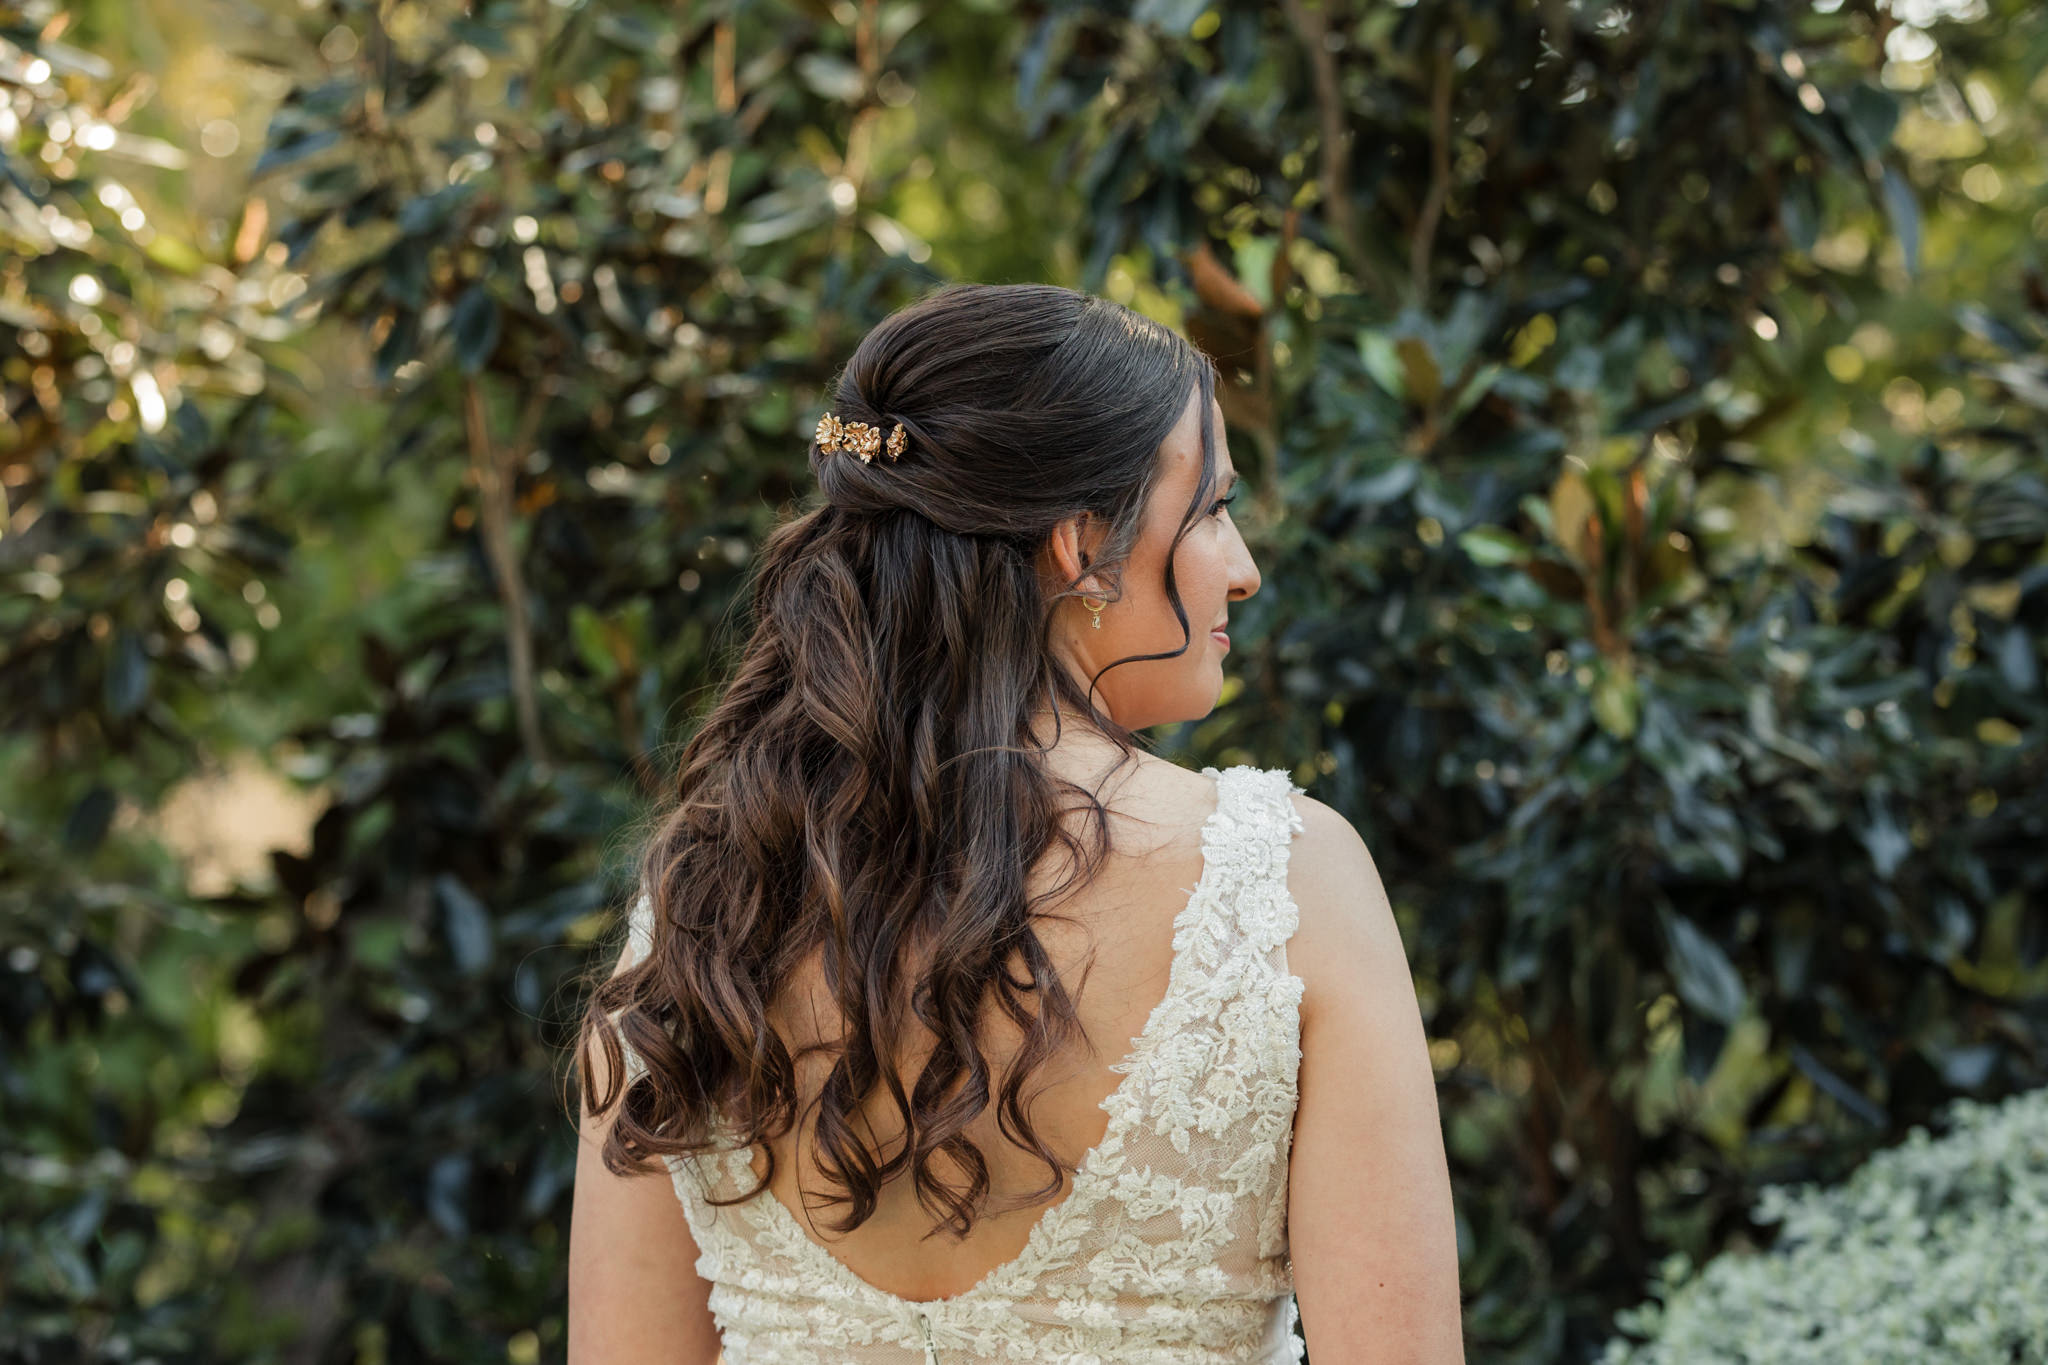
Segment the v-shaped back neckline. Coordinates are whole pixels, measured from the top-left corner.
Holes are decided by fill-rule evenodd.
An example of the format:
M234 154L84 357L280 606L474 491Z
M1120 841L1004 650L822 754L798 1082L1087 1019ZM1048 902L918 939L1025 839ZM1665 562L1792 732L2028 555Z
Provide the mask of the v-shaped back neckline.
M900 1296L862 1278L811 1233L795 1213L770 1188L734 1207L766 1220L784 1241L800 1243L803 1251L848 1292L898 1314L931 1314L1011 1288L1015 1281L1039 1270L1045 1247L1063 1220L1094 1205L1094 1197L1077 1204L1086 1182L1102 1180L1101 1162L1120 1151L1124 1132L1137 1109L1127 1096L1144 1064L1158 1047L1157 1029L1179 994L1188 987L1187 964L1195 937L1186 931L1207 901L1211 886L1231 864L1224 851L1242 788L1229 776L1252 767L1242 763L1223 770L1207 765L1200 772L1214 780L1216 802L1200 828L1202 866L1190 894L1172 922L1172 949L1167 984L1128 1053L1108 1068L1122 1078L1098 1106L1108 1117L1103 1136L1081 1156L1066 1194L1045 1208L1033 1225L1020 1252L993 1267L969 1288L943 1298L920 1300ZM752 1147L731 1147L722 1152L731 1179L751 1183L759 1179L752 1167Z

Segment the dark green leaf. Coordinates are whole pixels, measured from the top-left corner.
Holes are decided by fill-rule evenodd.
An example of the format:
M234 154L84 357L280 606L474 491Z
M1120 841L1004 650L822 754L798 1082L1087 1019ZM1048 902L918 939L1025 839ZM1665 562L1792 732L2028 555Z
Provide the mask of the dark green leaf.
M398 239L384 255L383 294L410 310L424 308L428 268L428 246L420 240L408 237Z
M138 710L148 693L150 674L150 663L139 634L131 628L117 630L107 658L104 693L104 702L110 715L127 718Z
M252 179L260 178L276 170L292 164L340 143L340 132L332 129L323 129L315 132L292 134L283 142L274 142L265 149L250 172Z
M1819 228L1819 208L1814 196L1810 182L1802 179L1794 182L1786 188L1780 207L1780 219L1789 242L1801 252L1811 252L1818 238Z
M408 236L425 236L445 226L455 214L475 194L475 183L463 182L426 195L409 199L400 212L398 222L401 231Z
M1908 274L1918 273L1921 234L1919 206L1911 185L1896 168L1887 166L1883 172L1882 197L1894 233L1901 245Z
M94 786L74 804L66 821L62 837L65 847L73 852L86 853L96 849L105 836L118 805L115 793L103 784Z
M1846 1080L1826 1065L1807 1047L1795 1042L1788 1051L1793 1062L1817 1087L1865 1122L1874 1126L1882 1126L1885 1120L1884 1110Z
M451 874L443 873L434 878L434 889L443 911L445 933L457 968L466 975L475 975L488 965L493 954L494 933L489 911L461 881Z
M2016 623L2005 629L1996 648L1996 659L2001 676L2014 691L2023 695L2031 695L2039 689L2040 679L2037 643L2033 632Z
M429 1169L425 1205L429 1217L449 1237L462 1237L468 1233L467 1200L472 1164L468 1155L460 1152L449 1152L436 1157Z
M1740 974L1721 947L1685 916L1674 912L1666 915L1665 924L1670 952L1667 959L1680 997L1710 1018L1731 1024L1740 1016L1747 995Z
M1857 834L1869 853L1875 873L1881 878L1890 878L1911 851L1911 844L1895 817L1890 802L1881 792L1867 792L1864 807L1867 812L1867 820L1853 821Z
M480 282L469 287L457 302L452 315L453 343L460 366L467 373L477 374L489 360L496 346L500 329L499 306L488 288Z
M1874 161L1882 157L1888 147L1899 116L1898 100L1891 93L1866 82L1858 82L1850 87L1846 95L1838 103L1850 139L1865 160Z

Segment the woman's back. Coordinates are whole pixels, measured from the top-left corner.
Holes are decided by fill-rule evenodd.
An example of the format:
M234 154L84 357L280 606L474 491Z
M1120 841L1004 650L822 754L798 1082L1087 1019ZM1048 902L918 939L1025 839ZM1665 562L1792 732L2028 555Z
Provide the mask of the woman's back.
M1033 1126L1072 1168L1056 1199L1023 1206L1018 1197L1047 1183L1047 1169L997 1132L993 1105L968 1132L989 1162L991 1209L962 1241L927 1234L934 1222L901 1179L884 1188L876 1214L844 1237L806 1226L798 1187L824 1188L802 1125L778 1142L775 1181L752 1201L712 1206L752 1188L767 1167L757 1150L667 1161L695 1238L729 1361L894 1361L927 1359L1292 1361L1286 1230L1288 1148L1294 1114L1301 982L1286 966L1285 944L1298 920L1285 877L1290 843L1302 824L1287 771L1241 766L1196 774L1149 759L1111 800L1113 854L1101 873L1040 930L1099 1055L1061 1058L1042 1073L1049 1086L1030 1107ZM801 975L771 1009L771 1022L792 1049L820 1039L821 983ZM878 1150L888 1151L901 1135L886 1100L863 1114ZM1017 1036L994 1017L984 1042L998 1075ZM806 1109L826 1064L799 1067L799 1091ZM645 902L635 926L635 955L647 948ZM910 1055L899 1073L909 1085L923 1058Z
M1455 1241L1427 1047L1392 912L1358 833L1274 768L1180 769L1139 754L1138 732L1206 717L1225 693L1231 607L1258 593L1261 573L1227 509L1238 494L1214 363L1157 320L1073 290L1022 284L948 286L888 316L855 349L810 442L821 501L769 535L749 574L751 630L728 685L684 747L663 816L639 859L646 890L631 954L586 1010L583 1134L570 1250L570 1361L776 1362L1002 1359L1234 1362L1290 1360L1290 1287L1319 1353L1351 1360L1449 1361L1458 1349ZM660 1073L626 1090L613 1070L629 1037ZM643 1154L660 1154L677 1196L638 1178ZM805 1191L848 1198L806 1211Z
M1030 1105L1034 1127L1070 1169L1100 1140L1107 1120L1101 1105L1122 1078L1109 1068L1123 1059L1165 991L1171 958L1172 927L1203 870L1202 829L1217 805L1214 779L1139 753L1119 776L1117 790L1098 794L1110 813L1111 853L1097 877L1057 909L1068 920L1042 919L1033 928L1076 1000L1078 1017L1097 1054L1061 1057L1033 1077L1045 1088ZM909 1299L938 1299L958 1294L1022 1250L1035 1220L1066 1190L1027 1206L1022 1200L1051 1179L1046 1165L998 1133L998 1109L991 1104L966 1131L989 1165L990 1209L963 1239L929 1236L934 1220L905 1179L885 1186L871 1218L843 1236L829 1230L839 1206L817 1208L813 1233L862 1279ZM793 1053L827 1038L832 1006L814 958L770 1008L769 1021ZM828 1185L800 1128L776 1141L772 1193L793 1211L804 1208L798 1187L816 1193ZM1018 1027L991 1005L978 1031L995 1076L1001 1076L1022 1038ZM892 1151L903 1137L900 1113L884 1092L876 1094L860 1115L876 1151ZM831 1064L828 1051L797 1063L801 1105L808 1107ZM933 1042L928 1035L896 1065L905 1089L914 1084ZM1061 872L1049 862L1033 876L1029 894L1037 894Z

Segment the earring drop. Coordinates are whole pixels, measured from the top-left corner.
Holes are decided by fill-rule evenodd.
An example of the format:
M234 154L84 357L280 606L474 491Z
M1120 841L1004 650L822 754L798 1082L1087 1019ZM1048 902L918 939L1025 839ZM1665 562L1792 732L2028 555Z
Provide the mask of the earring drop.
M1091 623L1093 628L1099 629L1101 625L1100 612L1107 605L1106 601L1096 601L1086 598L1082 599L1084 607L1090 610L1093 618Z

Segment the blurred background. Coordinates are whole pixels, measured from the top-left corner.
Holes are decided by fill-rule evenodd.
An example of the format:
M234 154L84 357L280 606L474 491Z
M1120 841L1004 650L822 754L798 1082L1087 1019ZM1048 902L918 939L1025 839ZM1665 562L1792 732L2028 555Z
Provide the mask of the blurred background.
M1180 762L1282 764L1365 833L1398 911L1428 1025L1456 1187L1468 1346L1475 1362L1587 1361L1656 1330L1615 1314L1773 1243L1767 1186L1836 1183L1962 1098L1996 1101L2048 1080L2048 277L2048 13L2025 0L1143 0L1122 4L770 0L0 0L0 1359L530 1363L561 1358L576 1097L565 1086L585 975L615 957L638 825L743 631L752 547L810 488L804 449L833 371L878 318L944 280L1047 280L1100 292L1181 328L1216 358L1263 592L1236 608L1229 682L1212 716L1150 736ZM2042 1359L2039 1318L1981 1358Z

